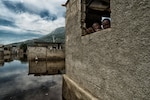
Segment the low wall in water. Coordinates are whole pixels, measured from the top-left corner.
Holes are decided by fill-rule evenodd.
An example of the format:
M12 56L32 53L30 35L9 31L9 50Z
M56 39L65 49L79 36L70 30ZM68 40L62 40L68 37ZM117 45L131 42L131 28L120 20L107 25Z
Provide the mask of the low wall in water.
M57 61L29 61L29 74L33 74L37 76L38 75L52 75L59 74L63 74L65 69L65 61L64 60L61 60Z
M3 51L0 51L0 59L3 59L4 53Z
M28 60L45 60L60 59L64 59L65 58L64 51L65 50L55 49L51 49L44 47L28 47Z

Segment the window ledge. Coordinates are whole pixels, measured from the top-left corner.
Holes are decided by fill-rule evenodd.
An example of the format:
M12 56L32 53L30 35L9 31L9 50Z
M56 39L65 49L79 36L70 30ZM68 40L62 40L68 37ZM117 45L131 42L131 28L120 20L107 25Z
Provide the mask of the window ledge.
M103 30L92 33L88 34L82 34L83 37L88 35L97 34L108 32L111 32L112 29L110 28L106 28L108 29L103 29Z

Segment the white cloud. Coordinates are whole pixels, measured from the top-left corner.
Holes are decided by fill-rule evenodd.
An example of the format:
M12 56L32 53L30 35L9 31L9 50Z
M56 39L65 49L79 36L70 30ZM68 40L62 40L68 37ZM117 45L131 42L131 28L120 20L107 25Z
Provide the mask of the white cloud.
M39 33L43 34L47 34L51 32L53 30L58 27L65 26L65 17L64 19L63 15L65 12L65 8L60 6L63 2L64 4L66 0L33 0L4 0L6 1L17 2L21 2L24 6L33 11L38 12L42 11L43 10L48 10L50 14L55 14L57 17L57 19L53 21L49 20L45 20L38 15L36 14L32 14L28 12L21 13L16 14L16 13L10 10L0 1L1 10L0 11L1 14L0 17L1 18L13 21L14 23L18 28L13 28L10 26L5 27L3 28L7 30L11 30L15 32L23 32L27 30L33 31L33 33L36 33L36 31L38 35ZM0 29L4 27L3 26L0 26Z
M62 4L66 2L66 0L41 0L43 1L39 0L24 0L23 2L25 5L26 6L29 8L34 10L34 8L38 8L38 10L48 9L48 11L54 14L60 15L61 14L65 11L63 7L61 7L61 3Z
M65 19L63 17L59 17L57 20L51 21L43 20L40 16L32 14L32 15L28 13L22 13L24 14L19 14L21 15L17 16L16 24L19 28L20 26L20 29L25 30L29 30L34 32L35 30L35 32L38 31L38 35L40 33L44 35L49 33L56 28L61 27L65 25Z
M65 11L65 7L62 7L61 4L63 4L67 1L66 0L0 0L0 19L2 19L10 21L15 26L8 25L8 26L0 24L0 31L9 31L19 35L20 34L24 34L28 33L45 35L49 33L55 29L59 27L65 26L65 20L64 15ZM15 6L16 3L20 3L25 7L27 11L18 13L14 12L7 4L7 6L3 3L6 2L10 2L11 6ZM23 40L21 37L20 40L16 37L16 38L7 37L7 39L1 38L0 36L0 43L7 44ZM58 17L54 20L47 20L41 17L40 15L42 11L47 11L50 15L51 16L55 15L55 17ZM28 39L24 38L25 40L34 38L35 37L26 38ZM5 1L3 2L1 1ZM34 13L31 13L32 12Z
M19 28L16 28L8 26L0 26L0 30L5 30L15 32L17 34L24 33L25 31Z

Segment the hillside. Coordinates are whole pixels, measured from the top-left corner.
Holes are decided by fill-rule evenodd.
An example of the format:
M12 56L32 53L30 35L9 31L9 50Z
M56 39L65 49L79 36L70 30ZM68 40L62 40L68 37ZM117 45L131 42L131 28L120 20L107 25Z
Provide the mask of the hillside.
M60 27L56 29L47 35L44 36L38 39L40 41L49 42L53 42L53 40L56 42L60 42L64 43L65 39L65 28L64 27Z
M45 42L53 42L53 39L57 44L58 42L61 43L59 42L64 43L65 41L65 28L63 27L58 27L60 28L56 28L55 30L48 34L39 38L33 40L29 40L22 42L10 44L12 45L19 46L19 45L24 43L28 45L34 45L34 41Z

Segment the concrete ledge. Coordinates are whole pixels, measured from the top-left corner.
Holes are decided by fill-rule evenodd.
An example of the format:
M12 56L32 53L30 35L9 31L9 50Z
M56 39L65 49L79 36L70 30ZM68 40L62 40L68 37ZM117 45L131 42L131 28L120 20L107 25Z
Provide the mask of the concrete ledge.
M99 99L95 97L87 91L86 91L77 84L71 79L66 75L63 75L63 86L62 93L64 100L99 100Z

